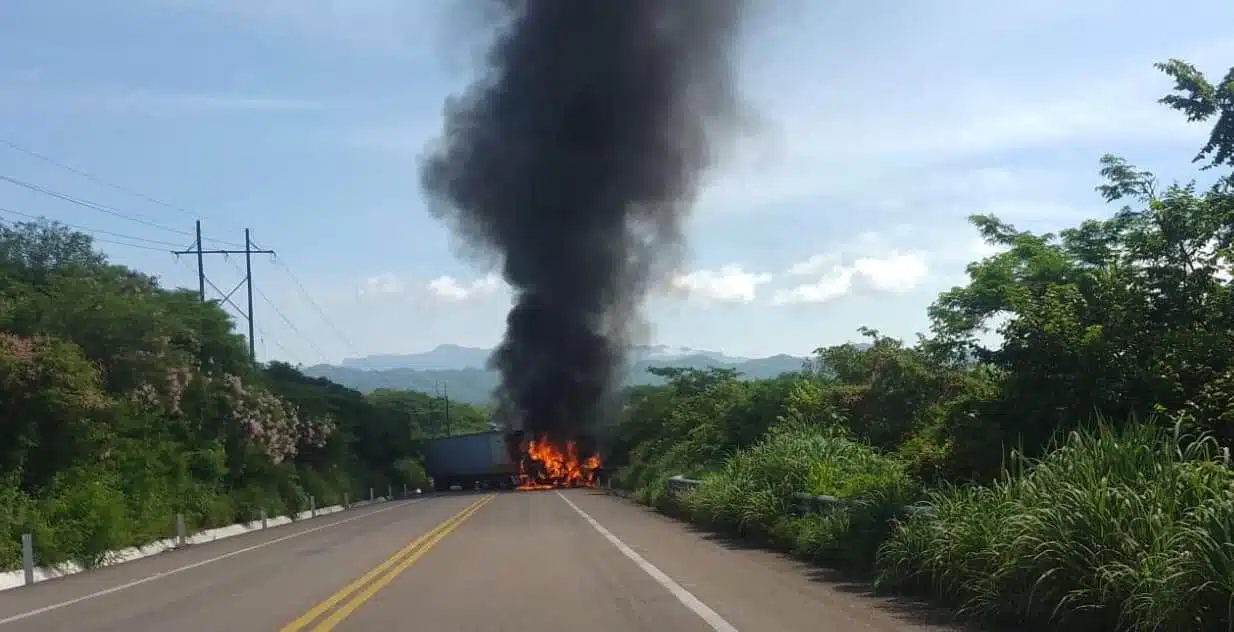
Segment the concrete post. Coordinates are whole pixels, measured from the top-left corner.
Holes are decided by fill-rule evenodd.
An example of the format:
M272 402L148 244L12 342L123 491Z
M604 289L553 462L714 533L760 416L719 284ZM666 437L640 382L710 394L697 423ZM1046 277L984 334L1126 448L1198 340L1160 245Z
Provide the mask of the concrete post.
M344 492L343 497L343 508L345 509L349 509L350 507L349 497L349 493Z
M184 547L186 544L187 535L184 514L178 512L176 519L177 547Z
M309 496L310 512L310 517L316 517L316 510L315 497L311 495Z
M375 488L370 487L370 502L372 502L375 500L374 489Z
M261 527L264 531L268 526L268 517L266 509L262 508L260 511L260 515Z
M408 486L405 482L403 485L403 498L405 499L409 498Z
M387 500L392 500L393 498L392 488L392 484L388 484L387 491Z
M34 567L33 536L29 533L25 533L21 535L23 562L24 579L25 585L30 585L34 583Z

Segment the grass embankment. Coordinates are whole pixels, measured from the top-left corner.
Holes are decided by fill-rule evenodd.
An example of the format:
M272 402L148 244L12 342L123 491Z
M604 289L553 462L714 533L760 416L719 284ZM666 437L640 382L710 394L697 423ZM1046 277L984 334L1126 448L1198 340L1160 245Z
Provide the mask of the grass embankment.
M349 487L345 481L331 480L310 469L285 474L265 487L256 485L230 491L198 482L151 461L127 473L85 467L63 472L39 499L21 491L16 485L0 485L0 571L22 567L20 534L31 533L36 544L36 561L40 566L74 562L90 567L103 563L108 553L134 546L143 546L175 534L176 515L183 512L189 532L256 520L264 508L268 516L293 515L309 509L309 497L314 496L318 508L341 503ZM358 484L349 494L353 500L361 497Z
M700 524L758 538L798 557L864 574L881 590L929 596L980 621L1046 630L1229 630L1234 586L1234 476L1225 461L1229 455L1210 441L1189 441L1153 425L1137 424L1119 432L1104 426L1075 432L1039 462L1019 462L993 485L919 490L896 459L845 438L806 428L773 428L761 442L733 454L696 489L674 500L666 494L665 473L647 477L634 496ZM846 507L826 515L793 516L792 493L800 491L848 499ZM903 507L916 502L925 509L909 513Z

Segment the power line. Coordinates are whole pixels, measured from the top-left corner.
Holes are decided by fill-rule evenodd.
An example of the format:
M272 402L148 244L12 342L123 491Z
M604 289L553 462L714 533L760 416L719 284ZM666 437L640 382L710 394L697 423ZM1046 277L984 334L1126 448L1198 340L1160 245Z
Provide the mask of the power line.
M139 244L129 243L92 236L93 242L102 243L146 250L162 253L166 253L166 249L162 247L158 247Z
M259 288L253 288L253 290L270 308L279 319L294 333L306 342L321 358L323 362L328 362L328 358L325 352L322 352L321 349L314 340L299 329L296 325L279 307L274 301ZM227 259L227 263L231 264L233 268L239 272L239 268L231 259Z
M283 352L285 358L289 359L295 355L288 348L283 345L275 338L270 338L262 329L258 328L257 330L259 339L264 346L267 340L280 350ZM268 352L263 347L263 352L266 357L269 358Z
M87 172L20 145L8 139L0 138L0 143L15 150L26 154L70 172L86 178L96 183L133 196L138 197L152 203L195 218L200 216L186 209L140 192L106 180Z
M191 237L195 236L190 232L174 228L151 221L120 210L110 206L88 200L54 190L44 186L9 176L0 174L0 180L45 195L59 199L79 206L104 213L153 228L176 234ZM236 246L236 243L212 238L205 239L220 244Z
M301 297L310 303L330 329L354 352L356 348L349 339L333 322L288 265L281 261L273 250L262 249L248 239L248 229L243 251L203 250L199 218L196 234L135 217L118 209L52 190L48 188L0 174L0 179L46 195L162 230L195 238L192 245L174 254L196 254L198 259L199 299L204 300L206 280L202 258L204 254L246 254L246 270L244 283L249 286L249 309L247 313L230 301L230 293L224 298L248 320L249 330L250 355L255 358L253 336L255 327L252 316L252 294L254 289L287 325L313 347L324 360L326 356L316 344L298 329L259 288L253 288L251 281L251 255L259 252L275 254L275 261L288 275L299 290ZM1 137L0 144L105 186L185 215L198 218L202 216L179 206L134 189L110 181ZM239 247L238 243L205 237L205 241ZM274 340L274 344L286 352L286 348ZM172 244L155 240L145 240L151 242ZM146 249L157 250L146 245Z
M147 245L150 243L164 243L136 237L114 233L107 233L125 238L147 243L133 243L100 237L90 233L91 242L121 246L138 249L147 250L155 252L166 253L166 246ZM25 217L31 217L27 214L14 212L7 209L0 209L0 214L9 213L16 216ZM63 225L73 227L83 232L90 232L85 229L76 227L68 224ZM172 242L165 242L169 244Z
M291 330L302 338L321 358L324 361L328 360L328 357L322 350L311 338L306 335L283 313L267 295L259 289L254 289L257 293L275 313Z
M182 245L174 242L158 240L135 236L99 229L95 229L75 224L64 222L57 220L51 220L66 227L92 234L101 234L124 239L128 239L153 245L176 247ZM0 207L0 213L2 213L27 219L37 221L49 219L44 216L38 216L5 207Z
M327 315L318 302L314 299L289 266L285 264L276 256L275 262L289 277L297 287L302 298L312 306L323 321L345 345L353 354L359 355L355 346L347 335L342 332Z

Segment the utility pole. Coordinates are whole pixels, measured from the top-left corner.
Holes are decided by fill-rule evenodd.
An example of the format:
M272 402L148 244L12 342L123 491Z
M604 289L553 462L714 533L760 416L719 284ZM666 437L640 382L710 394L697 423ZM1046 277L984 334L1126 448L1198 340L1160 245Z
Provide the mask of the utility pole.
M257 363L255 351L255 328L251 256L253 252L249 229L245 227L245 277L248 309L246 314L248 327L248 336L249 350L251 362L255 365Z
M199 300L204 303L206 299L205 288L209 282L206 276L204 266L204 255L222 255L243 254L245 258L245 278L240 282L247 288L247 310L241 310L231 299L232 294L240 288L239 284L229 292L224 293L211 283L220 294L223 302L230 304L245 317L248 327L248 340L250 359L252 363L257 364L255 349L255 331L251 255L256 254L276 254L274 250L266 249L254 249L250 236L250 230L245 228L245 250L210 249L204 250L200 219L195 224L195 242L192 248L180 251L171 251L175 255L194 254L197 259L199 287Z
M198 270L199 290L199 301L205 303L205 288L206 280L204 272L204 264L202 248L202 243L201 221L196 219L195 226L195 236L196 234L195 246Z
M444 397L444 411L447 437L451 436L452 432L451 431L449 408L448 383L443 383Z
M442 400L444 404L443 417L443 423L446 437L452 436L449 413L448 383L434 381L434 392L435 396L433 401ZM436 408L435 403L433 408Z

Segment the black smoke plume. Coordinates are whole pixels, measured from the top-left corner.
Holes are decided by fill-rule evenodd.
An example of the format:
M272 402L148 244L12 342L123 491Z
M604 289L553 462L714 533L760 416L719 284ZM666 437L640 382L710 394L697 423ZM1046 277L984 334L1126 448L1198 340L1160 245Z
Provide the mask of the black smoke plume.
M497 399L528 435L587 441L592 427L608 410L624 372L630 336L647 293L679 256L683 221L693 204L702 174L712 164L716 141L727 131L736 111L732 54L743 0L492 0L494 37L481 78L446 104L444 131L422 165L421 180L434 216L447 220L468 246L498 257L515 296L503 341L489 362L502 375Z

